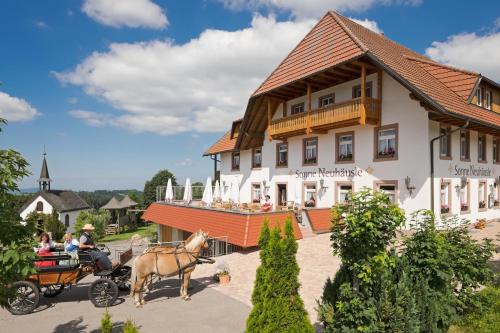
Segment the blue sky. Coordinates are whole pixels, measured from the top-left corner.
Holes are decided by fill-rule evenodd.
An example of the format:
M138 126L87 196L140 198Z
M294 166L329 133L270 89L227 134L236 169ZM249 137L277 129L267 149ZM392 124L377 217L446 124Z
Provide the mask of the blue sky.
M328 9L338 10L345 15L362 21L390 38L439 61L481 72L495 80L500 80L500 3L496 1L475 1L473 6L467 1L392 0L318 0L314 1L226 0L184 1L150 0L75 0L27 1L0 2L0 83L0 116L11 120L1 135L0 146L17 149L29 160L33 174L20 184L22 188L34 187L40 170L41 154L46 146L53 187L79 190L139 188L160 169L169 168L182 182L188 175L193 181L203 180L212 173L212 160L201 157L203 151L229 128L231 120L241 116L251 93L259 84Z

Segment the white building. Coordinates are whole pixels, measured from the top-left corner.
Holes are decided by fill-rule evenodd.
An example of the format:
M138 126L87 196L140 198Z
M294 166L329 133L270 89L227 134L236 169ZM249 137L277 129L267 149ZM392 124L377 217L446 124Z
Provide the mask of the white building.
M367 187L387 192L409 214L418 209L433 209L437 216L457 215L475 221L479 219L500 220L500 85L480 74L439 64L376 33L334 12L328 12L250 97L244 117L232 123L232 129L204 153L220 160L218 174L228 190L235 180L239 185L241 202L260 201L267 193L276 208L295 203L307 209L326 209L344 200L346 192ZM431 157L431 140L435 149ZM432 178L435 187L431 191Z
M23 220L33 211L41 212L47 214L51 214L55 210L59 217L60 222L65 225L67 231L74 232L74 227L78 214L83 211L89 210L90 206L80 197L72 191L68 190L51 190L50 186L52 180L50 179L46 160L44 153L44 156L41 173L39 180L39 191L29 200L24 204L20 211L20 215Z

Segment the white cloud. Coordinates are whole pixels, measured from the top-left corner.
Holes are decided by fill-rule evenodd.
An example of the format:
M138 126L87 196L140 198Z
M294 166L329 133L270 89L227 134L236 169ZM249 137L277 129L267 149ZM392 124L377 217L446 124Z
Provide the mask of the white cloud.
M278 22L272 17L257 16L253 18L250 28L234 31L207 29L196 38L184 44L176 44L172 41L156 41L137 43L113 43L105 53L95 52L69 72L54 73L61 83L81 86L86 93L106 102L123 113L117 116L80 110L71 111L72 115L94 126L120 126L136 132L146 131L166 135L184 132L219 132L227 129L232 120L241 117L250 95L274 68L311 28L314 22L310 21L292 22Z
M256 10L260 8L265 8L271 10L278 10L288 12L294 17L299 19L308 18L317 18L323 15L329 10L346 11L364 11L378 4L387 5L397 4L402 5L417 5L421 4L423 0L306 0L219 0L227 8L234 10L244 10L242 9Z
M85 0L82 7L82 11L94 20L104 25L115 27L117 28L125 26L134 28L141 27L158 29L165 28L168 24L168 20L163 9L159 6L150 0Z
M188 158L186 158L182 160L177 162L177 165L182 166L192 166L193 164L193 163L192 159Z
M366 19L366 18L363 20L350 17L350 19L359 24L375 32L380 34L383 33L382 29L379 28L377 22L372 20Z
M19 98L11 96L3 92L0 92L0 117L7 120L11 122L22 121L27 121L32 119L40 114L37 109L31 106L26 100Z
M51 28L46 22L39 20L35 20L33 23L35 27L41 30L50 30Z
M442 42L434 41L432 46L426 49L426 54L434 60L442 63L452 65L460 68L467 69L479 72L493 80L500 81L500 31L493 31L483 35L478 35L475 33L466 33L450 36L446 41Z

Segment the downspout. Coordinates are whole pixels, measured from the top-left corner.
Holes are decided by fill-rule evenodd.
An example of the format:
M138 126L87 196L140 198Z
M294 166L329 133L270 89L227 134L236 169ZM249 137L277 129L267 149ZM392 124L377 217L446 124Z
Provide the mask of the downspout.
M469 123L469 119L467 119L466 123L462 126L455 129L444 134L438 136L430 140L430 167L431 189L430 197L431 203L431 210L434 214L434 142L442 138L443 137L448 136L452 134L457 131L462 130L468 127Z
M217 155L215 154L211 155L210 154L210 158L214 161L214 181L218 180L217 179L217 163L222 161L217 159Z

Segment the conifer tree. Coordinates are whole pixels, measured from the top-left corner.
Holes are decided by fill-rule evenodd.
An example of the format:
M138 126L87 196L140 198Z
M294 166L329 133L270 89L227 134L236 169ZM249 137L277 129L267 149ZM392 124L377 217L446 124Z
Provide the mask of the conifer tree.
M253 307L249 317L247 320L247 332L258 332L259 324L263 315L263 301L262 296L265 286L265 280L267 265L267 258L269 250L270 231L267 218L265 219L262 226L258 243L260 250L259 254L261 262L261 265L257 268L256 277L252 294L252 301Z

